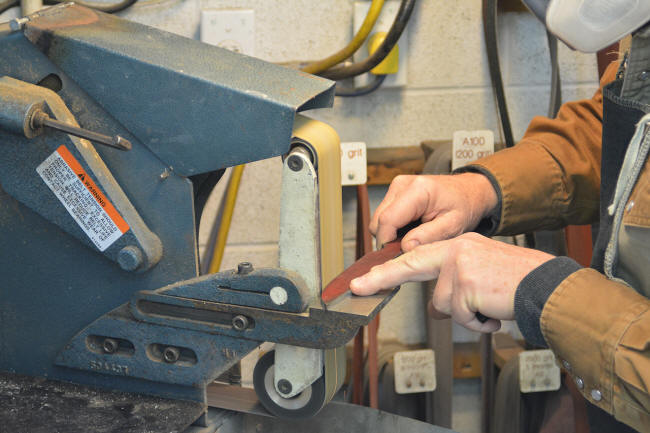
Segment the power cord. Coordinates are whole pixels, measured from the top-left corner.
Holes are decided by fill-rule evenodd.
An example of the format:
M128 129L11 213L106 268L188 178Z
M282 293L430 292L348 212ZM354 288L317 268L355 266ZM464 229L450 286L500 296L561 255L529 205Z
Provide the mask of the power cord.
M336 85L335 94L336 96L345 97L356 97L368 95L378 89L382 84L386 77L385 73L378 75L374 75L374 79L367 84L363 86L359 87L343 87L338 84Z
M382 43L374 53L362 61L346 66L337 66L327 70L318 75L333 80L340 80L360 75L370 71L385 59L395 46L402 34L410 18L417 0L402 0L396 17L386 37Z

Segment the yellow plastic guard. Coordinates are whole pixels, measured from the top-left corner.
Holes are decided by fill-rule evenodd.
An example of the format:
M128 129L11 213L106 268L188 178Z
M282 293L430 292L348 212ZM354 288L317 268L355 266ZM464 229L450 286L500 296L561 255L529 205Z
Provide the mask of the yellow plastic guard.
M321 261L322 288L343 271L342 201L341 190L341 174L340 167L341 161L340 140L338 135L334 129L325 123L297 115L294 124L294 136L310 144L317 154L317 165L319 196L320 226Z
M399 67L399 47L397 43L383 61L370 71L373 74L377 75L392 74L397 74ZM374 34L369 38L368 45L368 50L371 55L376 51L384 40L387 34L386 32L379 32Z

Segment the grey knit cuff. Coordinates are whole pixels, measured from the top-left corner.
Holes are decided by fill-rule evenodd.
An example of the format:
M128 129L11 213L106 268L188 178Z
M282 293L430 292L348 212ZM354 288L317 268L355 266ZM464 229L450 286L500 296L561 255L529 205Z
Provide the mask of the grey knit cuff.
M583 267L569 257L557 257L541 265L529 273L521 282L516 290L514 308L516 321L525 339L531 344L542 347L548 347L542 333L540 322L542 311L546 302L555 289L571 274Z

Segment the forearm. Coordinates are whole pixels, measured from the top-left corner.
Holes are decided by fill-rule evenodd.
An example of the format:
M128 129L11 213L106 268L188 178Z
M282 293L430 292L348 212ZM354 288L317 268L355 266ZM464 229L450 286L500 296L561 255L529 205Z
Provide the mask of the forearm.
M481 172L492 181L500 198L500 208L495 219L498 225L493 234L509 235L540 229L555 229L571 224L585 224L595 221L598 217L600 182L601 135L602 131L602 92L600 88L592 99L564 104L555 120L537 116L531 123L523 139L515 147L503 150L492 156L478 160L462 170ZM614 78L616 65L611 64L601 83L606 84Z

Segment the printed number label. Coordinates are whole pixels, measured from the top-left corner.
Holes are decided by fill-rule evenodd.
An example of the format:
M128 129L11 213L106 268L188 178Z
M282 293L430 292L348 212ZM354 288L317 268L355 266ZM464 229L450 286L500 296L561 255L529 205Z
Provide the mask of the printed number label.
M366 144L363 142L343 142L341 145L341 184L344 186L365 184L367 181L367 155Z
M454 132L453 138L452 171L478 159L488 156L494 153L494 136L492 131L488 130L478 130L474 131L458 131Z
M531 350L519 353L519 368L520 390L523 393L551 391L559 390L561 384L560 369L557 364L555 356L551 350Z
M423 350L416 350L397 352L394 356L394 371L395 391L399 394L403 394L425 392L430 392L436 390L436 379L435 356L434 351L429 349Z

